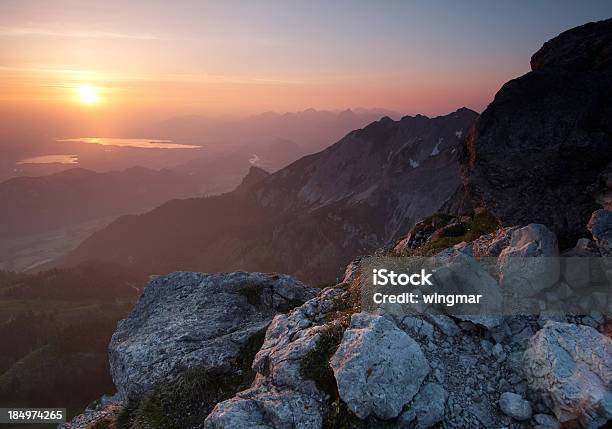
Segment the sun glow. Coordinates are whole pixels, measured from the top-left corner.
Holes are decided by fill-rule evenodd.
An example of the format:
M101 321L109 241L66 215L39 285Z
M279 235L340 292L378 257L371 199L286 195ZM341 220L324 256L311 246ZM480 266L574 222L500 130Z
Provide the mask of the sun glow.
M79 96L81 103L86 104L94 104L98 102L97 90L94 86L88 85L82 85L78 87Z

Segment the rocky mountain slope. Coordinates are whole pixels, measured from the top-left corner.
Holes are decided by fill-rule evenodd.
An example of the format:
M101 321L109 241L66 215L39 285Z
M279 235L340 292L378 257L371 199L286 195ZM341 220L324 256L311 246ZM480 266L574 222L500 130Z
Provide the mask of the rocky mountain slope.
M123 217L90 238L63 260L62 264L72 264L91 259L125 264L145 273L162 273L179 269L201 271L256 270L286 272L315 283L329 282L339 275L339 269L355 255L367 253L400 237L418 220L436 210L456 191L459 184L457 157L461 139L476 118L476 113L464 108L445 116L430 118L424 116L404 117L399 122L386 118L350 133L336 144L319 153L305 157L260 181L248 192L238 191L216 197L171 201L144 215Z
M477 204L486 206L506 225L534 222L543 223L558 234L562 247L571 247L577 238L588 236L583 221L596 207L600 192L597 182L604 182L602 175L606 166L612 162L612 64L610 48L612 41L612 19L572 29L547 42L531 59L532 71L505 84L496 95L494 100L482 114L468 138L466 156L463 162L464 178L468 193Z

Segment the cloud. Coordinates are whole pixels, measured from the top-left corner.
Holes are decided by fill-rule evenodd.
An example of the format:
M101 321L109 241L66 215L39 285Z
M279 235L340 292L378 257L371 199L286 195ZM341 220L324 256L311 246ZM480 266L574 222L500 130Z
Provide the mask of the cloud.
M129 33L101 31L63 31L41 27L0 27L0 37L16 37L33 36L79 38L114 39L150 40L148 41L163 40L178 40L177 38L157 35L146 33Z

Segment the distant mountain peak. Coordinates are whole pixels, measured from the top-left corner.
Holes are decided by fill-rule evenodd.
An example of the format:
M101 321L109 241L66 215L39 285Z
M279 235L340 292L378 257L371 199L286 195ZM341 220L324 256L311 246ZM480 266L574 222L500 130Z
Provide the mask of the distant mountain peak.
M235 192L239 193L243 193L249 191L255 185L270 175L270 173L263 169L252 164L247 174L243 179L241 183L237 187Z

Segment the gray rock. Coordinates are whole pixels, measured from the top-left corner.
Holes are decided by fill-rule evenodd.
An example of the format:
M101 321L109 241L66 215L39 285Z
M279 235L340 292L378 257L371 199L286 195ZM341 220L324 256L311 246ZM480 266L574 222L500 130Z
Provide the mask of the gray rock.
M473 250L473 256L480 257L498 257L502 250L509 245L512 234L519 227L513 226L515 227L501 228L493 233L484 235L478 238L471 243Z
M498 258L498 266L500 274L500 282L502 289L522 297L530 297L551 286L559 280L560 272L560 266L557 256L559 255L556 236L542 224L530 224L525 227L515 230L512 234L509 246L502 251Z
M172 381L183 372L191 368L204 368L219 373L236 371L235 363L258 336L262 337L275 314L288 309L314 296L317 291L286 275L238 272L222 274L210 274L178 272L154 280L148 284L131 314L124 320L120 321L109 346L111 374L122 400L138 399L158 383Z
M448 397L448 393L441 385L434 383L430 383L424 385L415 397L408 410L401 414L398 420L398 427L401 429L407 428L424 429L429 428L442 421L444 416L445 405ZM414 426L410 424L416 419Z
M462 331L450 317L443 315L439 315L427 314L423 316L433 325L437 328L444 334L451 337L457 335Z
M527 380L531 389L540 394L543 400L549 404L558 420L562 423L577 421L584 427L594 428L604 425L612 416L612 340L587 326L553 322L548 322L530 341L524 356L524 369Z
M495 427L495 417L493 413L486 407L484 403L475 403L469 405L467 411L476 419L480 422L483 427L487 428L491 428Z
M433 338L434 329L433 325L426 321L421 318L417 317L408 316L403 318L399 326L410 335L420 336L429 339Z
M594 257L601 256L595 242L587 238L578 239L574 248L567 250L563 252L562 256L567 257Z
M456 304L452 307L446 307L445 311L458 319L480 325L490 329L498 326L501 321L501 309L502 298L501 291L497 282L473 257L460 252L455 252L437 258L442 263L436 269L434 276L435 284L439 293L446 294L459 294L482 295L481 304Z
M525 348L526 344L533 335L534 333L533 329L529 326L526 326L524 329L517 333L513 335L510 341L513 344L518 344L520 347Z
M506 354L504 350L502 345L499 343L493 347L492 352L493 356L495 357L497 362L499 363L503 362L506 358Z
M482 339L480 344L482 348L486 354L491 354L494 346L490 341Z
M204 428L209 429L250 429L254 428L259 429L295 428L300 429L321 428L323 423L321 410L322 402L311 396L291 390L281 390L266 388L252 388L239 393L233 398L219 403L205 421Z
M344 291L338 288L329 288L322 291L320 295L308 301L288 314L278 314L268 328L264 342L252 364L257 376L250 388L230 399L217 404L204 423L204 427L208 429L235 428L240 429L259 428L312 428L321 427L327 407L326 394L318 389L314 381L304 377L301 368L303 358L317 346L325 326L318 324L333 307L336 300L340 299Z
M532 410L530 402L525 400L519 395L509 392L505 392L500 396L499 403L500 409L507 415L517 420L522 421L530 419L532 415Z
M371 414L384 419L394 418L399 415L404 405L408 403L418 391L422 382L430 370L428 362L419 346L410 336L383 317L361 313L352 315L350 327L345 331L341 344L329 362L337 382L340 397L359 418L365 418Z
M546 414L534 414L534 419L537 424L533 429L560 429L560 423L553 416Z

